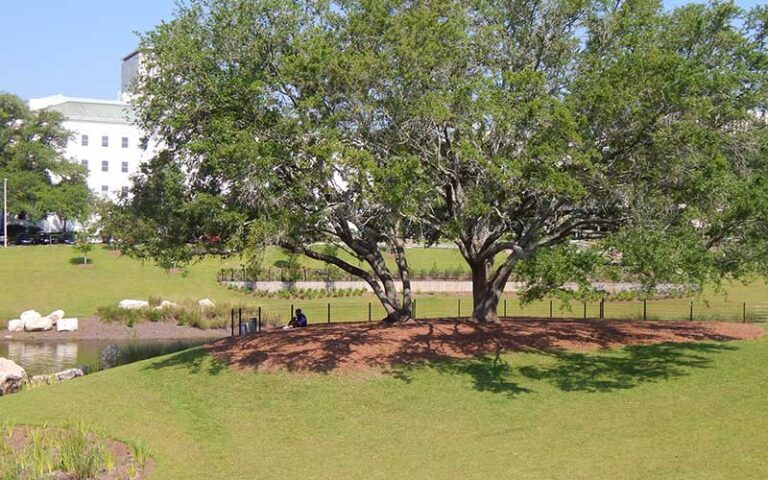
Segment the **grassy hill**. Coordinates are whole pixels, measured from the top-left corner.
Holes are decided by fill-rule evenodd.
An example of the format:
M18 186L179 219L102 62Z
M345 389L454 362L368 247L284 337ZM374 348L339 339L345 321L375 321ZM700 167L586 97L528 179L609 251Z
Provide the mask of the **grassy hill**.
M122 441L143 441L151 448L158 467L152 478L165 480L316 479L462 478L675 480L680 479L763 479L768 473L768 417L764 413L766 393L764 360L768 355L768 337L753 341L645 346L589 354L567 353L512 353L493 358L446 362L383 374L338 375L240 372L224 368L199 348L98 373L75 381L0 398L0 422L59 425L80 421Z
M373 320L383 317L383 311L374 295L316 299L292 299L262 298L221 287L216 281L216 273L222 268L240 268L239 258L220 259L209 258L191 266L187 273L167 272L153 264L140 262L99 246L91 255L94 264L83 267L70 262L79 255L68 246L40 246L0 249L0 327L8 319L17 317L24 310L35 309L45 313L58 308L64 309L69 316L92 316L98 307L113 305L123 298L147 299L152 296L176 301L208 297L217 302L237 303L248 307L247 315L252 315L260 305L267 316L286 322L292 305L305 309L311 322L326 322L329 302L333 321L367 320L370 303ZM738 284L730 285L723 294L708 290L703 297L695 299L695 319L741 320L743 303L747 301L750 318L768 318L768 288L761 280L747 285ZM417 315L422 317L469 315L471 304L470 296L419 294L417 298ZM462 268L463 262L457 250L413 248L408 251L410 262L417 269L430 269L433 264L445 269ZM649 302L648 317L662 319L688 319L691 299L679 299L660 302ZM539 302L521 307L514 295L505 295L508 315L549 316L549 301ZM636 302L607 304L606 316L610 318L638 318L642 316L642 305ZM557 317L583 316L583 306L575 304L569 309L555 301L552 314ZM271 249L266 252L264 264L271 265L283 257L279 250ZM598 304L588 304L587 316L598 316ZM303 259L309 267L319 266L308 259Z

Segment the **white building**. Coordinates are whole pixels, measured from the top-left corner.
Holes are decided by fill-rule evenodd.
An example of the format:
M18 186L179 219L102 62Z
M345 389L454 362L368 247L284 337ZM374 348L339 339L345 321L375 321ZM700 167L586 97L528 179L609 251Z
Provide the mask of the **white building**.
M68 97L63 95L57 95L29 100L30 110L47 109L59 112L64 116L63 126L73 133L63 153L65 158L78 162L89 170L88 185L94 193L113 200L130 189L132 175L138 172L140 164L151 155L142 146L141 142L143 135L139 128L133 124L133 113L127 101L129 87L138 73L140 65L140 53L132 52L122 60L120 100L110 100Z
M141 143L142 134L138 128L132 124L131 112L127 104L117 101L68 97L61 95L29 100L30 109L35 110L44 108L61 113L64 118L63 126L74 134L67 143L64 154L65 158L78 162L89 170L88 184L92 191L106 198L114 198L118 195L129 190L131 174L135 174L146 155Z

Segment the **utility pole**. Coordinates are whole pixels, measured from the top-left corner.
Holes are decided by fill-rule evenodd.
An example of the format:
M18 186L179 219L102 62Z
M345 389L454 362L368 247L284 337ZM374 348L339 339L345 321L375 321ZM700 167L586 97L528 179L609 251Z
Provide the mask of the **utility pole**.
M3 181L3 238L4 248L7 248L8 244L7 223L7 178L4 178Z

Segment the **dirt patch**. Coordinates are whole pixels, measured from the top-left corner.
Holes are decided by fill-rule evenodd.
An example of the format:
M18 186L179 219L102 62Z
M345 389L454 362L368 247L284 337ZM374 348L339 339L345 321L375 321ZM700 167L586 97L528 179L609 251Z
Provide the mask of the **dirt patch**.
M211 329L205 330L188 326L180 326L170 322L141 322L131 327L118 323L106 323L95 317L79 319L79 330L74 332L58 332L54 330L43 332L21 332L5 333L0 339L37 340L113 340L136 339L203 339L224 337L230 334L229 329Z
M245 337L222 339L206 347L215 358L237 368L271 371L281 370L322 372L385 369L397 364L467 358L506 351L578 350L585 351L635 344L652 344L670 342L726 341L756 338L763 334L763 329L756 325L731 323L696 323L556 320L526 319L505 319L500 324L481 325L454 319L440 319L396 326L362 323L315 325L302 329L268 331Z
M149 477L154 470L154 462L150 457L137 458L136 450L123 443L86 432L49 427L35 427L17 426L11 428L3 427L0 449L0 465L7 469L4 474L14 473L23 478L32 478L33 470L42 469L45 477L57 480L76 480L83 477L83 470L89 458L95 467L91 473L97 472L87 477L96 480L115 480L128 478L139 480ZM63 463L80 466L81 472L64 471ZM69 462L62 462L63 451L67 452ZM39 457L36 452L45 452L44 458Z

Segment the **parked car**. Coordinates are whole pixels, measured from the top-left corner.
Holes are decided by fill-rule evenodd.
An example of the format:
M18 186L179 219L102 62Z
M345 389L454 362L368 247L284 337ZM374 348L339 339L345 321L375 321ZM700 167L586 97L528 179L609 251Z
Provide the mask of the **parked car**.
M68 245L74 245L76 242L76 237L75 233L71 232L66 232L61 235L60 239L60 243Z
M27 233L21 233L16 236L14 243L17 245L31 245L35 244L36 237L34 235Z
M38 245L48 245L58 243L58 238L55 234L48 232L41 232L34 236L34 243Z

